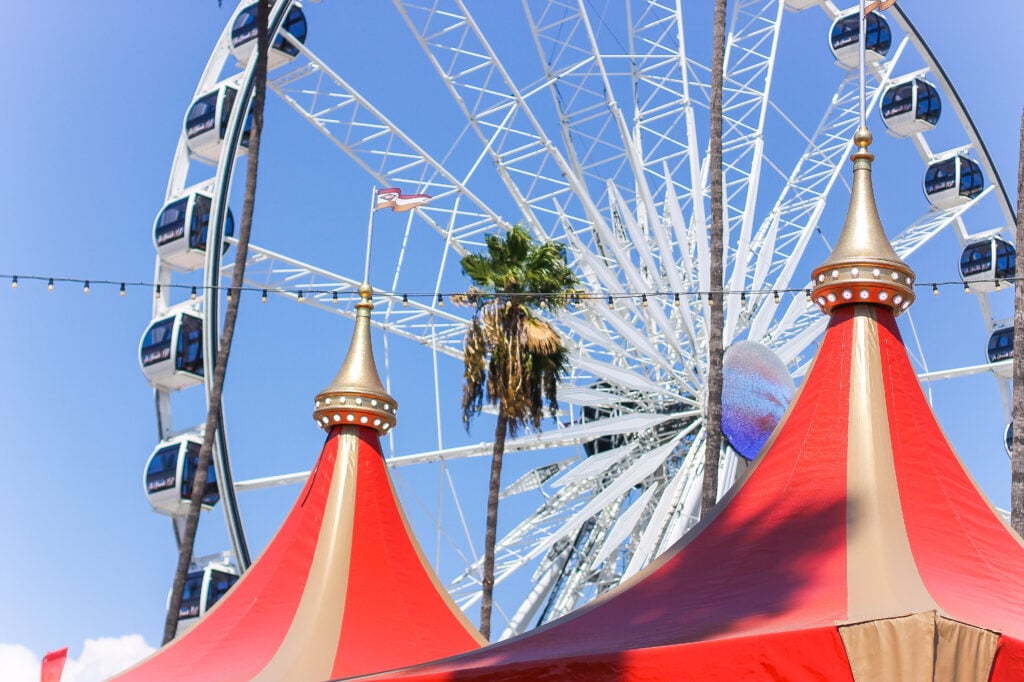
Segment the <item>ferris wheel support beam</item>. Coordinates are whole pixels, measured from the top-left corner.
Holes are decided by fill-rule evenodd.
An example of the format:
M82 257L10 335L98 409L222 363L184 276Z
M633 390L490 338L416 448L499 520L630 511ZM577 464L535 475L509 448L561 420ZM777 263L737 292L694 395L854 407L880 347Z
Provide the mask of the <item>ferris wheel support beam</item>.
M269 82L268 86L293 109L379 183L415 186L418 191L432 195L431 205L414 209L439 235L447 239L451 233L453 247L462 255L468 252L462 242L481 236L496 225L508 229L508 222L489 207L466 186L466 179L458 179L297 39L294 43L309 62L290 73ZM468 200L473 208L469 210L461 208L459 198ZM434 218L448 213L451 226ZM448 211L439 211L440 206L448 206Z
M262 289L293 301L298 301L297 292L305 288L309 295L302 298L303 304L346 317L354 319L355 311L349 306L336 305L334 294L354 294L361 282L255 245L250 245L250 254L247 264L246 284L254 289ZM467 322L464 318L433 306L425 305L413 299L405 300L403 294L374 289L374 297L384 302L377 314L371 316L371 325L437 350L448 356L462 359L462 336ZM225 266L222 271L223 276L229 276L233 266ZM348 296L347 305L356 299ZM229 238L228 243L235 242Z

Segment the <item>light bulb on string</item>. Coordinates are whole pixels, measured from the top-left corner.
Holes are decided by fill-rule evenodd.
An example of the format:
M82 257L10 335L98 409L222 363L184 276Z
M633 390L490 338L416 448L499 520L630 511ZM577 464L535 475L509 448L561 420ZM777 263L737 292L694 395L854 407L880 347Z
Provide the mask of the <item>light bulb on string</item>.
M11 288L15 290L18 286L18 279L17 275L16 275L12 277L11 284Z
M191 289L190 297L192 301L196 300L197 296L197 289L194 285Z
M740 296L740 300L741 306L746 306L747 302L747 297L745 291L741 291Z
M805 289L804 291L805 295L805 299L807 303L811 303L812 301L812 297L811 290L809 289Z
M780 295L778 291L773 291L773 299L775 304L779 304L780 302Z
M53 278L49 278L47 287L48 291L53 291L54 289L54 282Z
M126 285L123 281L122 283L121 281L119 291L119 296L124 297L126 293Z
M675 292L673 296L674 305L677 307L680 305L680 296L678 292Z
M304 294L302 290L299 290L298 293L297 298L297 302L302 303L304 302Z
M437 306L439 307L443 307L444 305L444 301L443 296L441 293L437 293Z
M332 295L332 304L338 305L338 292L333 290Z
M83 294L88 294L90 291L90 284L89 280L84 281L83 290Z
M995 290L1000 290L1001 288L1001 283L1000 279L996 278L995 281L994 286Z
M261 295L261 302L266 304L267 300L267 290L263 288Z
M641 299L641 304L643 308L647 308L648 306L648 301L647 296L646 294L642 294Z
M968 282L963 283L965 284L963 289L965 294L971 292L970 287Z
M161 298L161 285L157 284L155 288L154 298L159 299Z
M409 303L408 294L403 294L402 297L402 306L404 307L408 307Z
M707 294L707 301L709 306L714 306L714 302L713 295L711 291L710 290Z
M935 297L939 295L939 289L937 284L933 283L932 286L932 293Z

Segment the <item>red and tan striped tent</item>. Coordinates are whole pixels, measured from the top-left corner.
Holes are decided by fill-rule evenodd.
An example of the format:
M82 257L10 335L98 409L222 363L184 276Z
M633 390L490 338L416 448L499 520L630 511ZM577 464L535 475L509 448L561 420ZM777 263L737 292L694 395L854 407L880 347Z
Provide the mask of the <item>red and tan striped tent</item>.
M378 436L395 425L395 403L382 386L373 363L369 332L369 290L358 307L353 343L335 382L317 397L315 419L330 433L306 485L284 523L261 556L216 607L186 633L116 679L120 681L203 680L222 682L233 680L311 681L368 673L428 661L479 647L484 640L449 598L423 556L402 513L382 457Z
M834 254L815 274L815 299L832 317L819 353L788 412L743 482L694 530L641 574L591 605L530 633L477 651L409 669L372 676L373 680L684 680L977 681L1024 680L1024 546L979 491L946 440L923 395L893 318L913 300L913 275L885 240L870 187L870 135L860 134L850 215Z

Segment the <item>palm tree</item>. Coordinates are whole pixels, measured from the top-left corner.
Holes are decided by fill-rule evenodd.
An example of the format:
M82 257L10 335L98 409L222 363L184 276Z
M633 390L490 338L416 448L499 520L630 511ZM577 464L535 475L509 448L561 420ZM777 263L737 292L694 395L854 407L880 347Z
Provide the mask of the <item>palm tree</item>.
M722 151L724 58L727 0L715 0L713 48L711 73L710 168L711 229L710 236L710 291L711 310L708 337L708 375L706 415L706 433L701 515L705 515L717 501L719 460L722 441L721 423L722 417L722 373L724 318L724 298L723 253L724 249Z
M1015 268L1015 295L1013 381L1013 407L1011 428L1017 430L1013 438L1011 460L1011 525L1018 534L1024 536L1024 351L1024 270L1024 258L1018 253ZM1024 242L1024 113L1022 113L1020 136L1017 209L1015 239L1018 249Z
M551 417L557 413L557 385L568 363L568 352L555 330L538 316L540 308L555 310L566 306L578 279L566 262L564 246L553 242L537 244L523 228L515 226L503 237L489 234L486 239L487 253L466 255L461 262L462 269L475 286L467 298L477 306L465 340L464 365L463 419L466 429L486 403L498 407L488 492L481 602L481 633L489 640L493 594L496 533L501 470L506 436L514 436L525 427L540 428L546 402Z
M249 138L245 192L237 242L235 264L229 291L236 294L228 297L221 340L218 351L208 403L208 413L188 510L180 540L178 560L166 617L163 639L164 645L174 638L177 628L179 609L193 552L196 533L211 460L214 435L219 427L219 419L224 381L240 301L255 199L257 173L266 89L267 57L269 43L268 28L269 0L258 0L257 17L257 40L251 132Z

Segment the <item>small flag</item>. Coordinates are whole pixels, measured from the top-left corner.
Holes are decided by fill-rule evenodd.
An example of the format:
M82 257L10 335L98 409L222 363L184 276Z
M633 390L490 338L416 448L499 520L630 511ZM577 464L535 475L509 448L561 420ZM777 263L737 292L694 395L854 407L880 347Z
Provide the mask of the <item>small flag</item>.
M875 0L868 4L865 9L865 15L877 10L879 11L883 11L896 4L896 0Z
M60 682L64 666L66 661L68 649L63 647L63 649L46 653L42 659L40 678L41 682Z
M400 188L386 188L377 190L376 195L376 202L374 210L380 210L386 208L390 208L395 212L404 212L425 204L429 201L431 195L423 194L402 195Z

